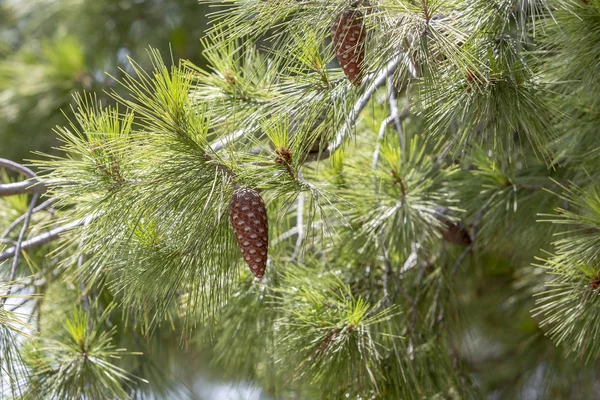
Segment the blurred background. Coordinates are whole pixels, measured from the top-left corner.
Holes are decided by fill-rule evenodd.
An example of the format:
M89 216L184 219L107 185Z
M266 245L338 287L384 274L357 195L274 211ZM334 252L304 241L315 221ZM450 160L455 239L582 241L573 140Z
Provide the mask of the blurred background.
M131 57L143 67L148 67L147 50L150 46L159 49L165 60L184 58L202 66L203 62L200 40L206 27L208 8L194 0L0 0L0 157L19 161L32 157L32 151L49 152L56 141L53 127L66 123L64 113L68 116L73 92L92 91L98 93L104 103L112 102L104 91L120 90L117 80L130 68L126 58Z

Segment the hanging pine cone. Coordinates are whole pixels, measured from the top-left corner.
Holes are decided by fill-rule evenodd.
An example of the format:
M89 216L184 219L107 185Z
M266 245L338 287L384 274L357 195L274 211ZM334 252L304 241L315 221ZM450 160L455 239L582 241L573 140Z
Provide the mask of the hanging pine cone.
M356 86L360 85L362 78L362 72L365 55L365 33L362 13L358 10L346 10L334 24L332 28L332 40L336 56L345 74L352 83Z
M266 266L268 250L268 222L266 208L263 200L258 192L252 189L239 189L234 193L229 206L230 222L233 228L238 245L249 268L256 278L261 278L264 274Z
M468 229L462 221L455 222L450 217L450 210L443 207L436 207L436 213L433 215L443 224L439 228L442 238L444 241L463 247L467 247L472 244L472 240Z
M468 247L473 242L468 231L462 222L455 223L449 222L445 222L445 227L441 229L441 233L443 240L454 244L463 247Z

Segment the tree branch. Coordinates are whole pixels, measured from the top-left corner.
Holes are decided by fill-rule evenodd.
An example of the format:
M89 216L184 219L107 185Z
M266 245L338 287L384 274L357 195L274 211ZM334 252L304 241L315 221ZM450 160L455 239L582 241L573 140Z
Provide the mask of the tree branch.
M303 240L304 240L304 193L301 191L298 195L296 217L297 215L297 222L296 226L298 235L294 251L292 255L292 261L299 257Z
M221 151L226 145L237 140L245 135L248 131L247 129L241 129L229 135L222 138L210 145L212 151L217 152Z
M372 83L357 101L349 115L347 121L338 132L329 147L316 157L320 160L327 158L341 147L345 137L352 126L354 126L361 112L368 103L370 99L377 89L385 83L388 76L392 74L396 69L402 57L401 55L395 56L379 74L375 76Z
M3 233L0 237L0 241L6 239L8 236L15 228L19 224L27 217L27 213L17 218ZM54 198L50 198L52 199L47 200L38 206L34 208L33 213L34 214L40 211L44 210L54 203L57 200Z
M0 184L0 197L5 197L14 195L25 194L40 194L46 191L46 186L38 180L28 180L20 182L5 184Z
M388 76L387 80L388 82L388 101L390 109L390 116L387 118L392 118L393 121L398 134L402 157L404 158L405 150L405 139L403 130L401 120L396 102L396 89L393 83L392 77Z
M32 197L27 214L26 214L22 229L21 229L18 240L14 249L14 256L10 273L9 282L14 282L16 275L16 270L18 265L19 257L25 235L30 223L30 219L36 204L39 198L39 194L35 193ZM11 284L9 287L5 297L3 297L1 302L3 307L6 301L6 300L11 293L13 288Z
M40 235L28 240L22 242L20 250L27 250L41 246L59 238L64 233L76 227L81 226L84 224L87 218L82 219L54 229L46 233ZM16 251L16 245L6 250L0 254L0 261L4 261L11 258L15 255Z
M42 193L46 191L46 187L45 184L38 180L35 173L30 169L20 164L10 160L2 158L0 158L0 167L20 174L26 176L28 180L21 182L5 184L0 184L0 197L10 196L20 194L29 194Z
M489 199L478 212L472 224L471 243L461 254L453 266L451 273L453 276L457 272L458 268L462 263L468 254L472 253L474 248L478 232L478 228L483 218L483 217L491 203L496 196L497 192L496 194L492 195Z
M0 167L11 171L16 172L29 178L36 178L36 174L32 170L27 167L23 166L23 165L7 159L0 158Z

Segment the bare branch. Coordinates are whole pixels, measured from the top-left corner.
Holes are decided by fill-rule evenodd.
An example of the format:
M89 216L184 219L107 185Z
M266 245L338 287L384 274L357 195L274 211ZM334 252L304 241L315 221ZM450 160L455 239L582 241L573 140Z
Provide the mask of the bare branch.
M224 147L230 143L235 141L245 135L248 131L247 129L241 129L223 138L218 140L212 144L210 146L213 152L218 152L224 148Z
M391 76L388 76L388 101L390 109L390 114L389 118L392 118L393 121L398 134L401 151L402 156L404 157L405 151L405 139L401 121L401 117L398 110L396 96L396 89L393 83L393 80Z
M405 261L402 267L399 272L400 279L405 273L410 270L416 267L418 263L418 252L421 246L418 242L411 242L411 252Z
M20 194L29 194L42 193L46 191L46 187L45 184L38 180L35 173L30 169L20 164L10 160L2 158L0 158L0 168L2 168L16 172L28 178L28 180L21 182L5 184L0 184L0 197L10 196Z
M21 222L25 220L27 213L17 218L3 233L0 237L0 240L5 240L8 236ZM34 214L40 211L44 210L54 203L56 201L55 197L47 200L38 206L34 208L33 212Z
M373 154L372 165L372 169L376 169L377 163L379 159L379 155L381 146L381 142L383 141L386 127L393 121L394 117L390 115L390 116L385 119L381 124L376 146Z
M451 271L452 276L457 272L458 268L462 263L468 254L472 253L475 245L479 226L488 208L495 197L497 196L497 192L488 199L488 200L478 212L472 224L471 243L461 254L455 263Z
M9 282L14 282L16 275L16 270L18 265L19 257L25 234L29 226L30 220L32 214L36 204L39 198L39 194L35 193L32 197L27 214L26 214L22 229L21 229L18 240L14 249L14 256L10 273ZM2 300L3 307L6 301L6 300L12 291L12 286L9 286L6 296Z
M20 182L5 184L0 184L0 197L5 197L14 195L25 194L39 194L45 192L46 188L44 184L39 181L35 180L28 180Z
M401 55L395 56L379 74L375 76L371 84L357 101L349 115L346 122L338 132L335 137L330 146L321 153L317 158L322 159L328 158L332 154L341 147L345 137L351 128L356 122L361 112L368 103L370 99L377 89L385 83L388 76L392 74L396 69L401 59Z
M279 237L273 241L272 245L274 246L290 238L298 233L298 229L297 227L293 227L288 231L284 233Z
M57 239L64 233L75 228L84 224L87 218L82 219L54 229L46 233L40 235L28 240L22 242L21 246L21 250L27 250L41 246ZM11 258L15 255L16 246L8 249L1 253L0 254L0 261L4 261Z
M36 178L36 174L32 170L27 167L23 166L23 165L7 159L0 158L0 168L2 168L16 172L29 178Z
M78 275L81 293L81 298L84 309L89 317L90 309L90 302L87 288L84 281L83 276L83 268L85 257L83 250L84 242L84 235L82 235L80 239L78 247L80 252L77 263L78 267ZM89 335L92 331L92 319L88 317L87 331ZM87 226L91 222L91 218L85 218L84 224L82 225Z
M297 204L296 217L297 218L296 231L298 235L294 251L292 255L292 260L294 260L299 256L302 244L304 237L304 193L300 192L298 196Z

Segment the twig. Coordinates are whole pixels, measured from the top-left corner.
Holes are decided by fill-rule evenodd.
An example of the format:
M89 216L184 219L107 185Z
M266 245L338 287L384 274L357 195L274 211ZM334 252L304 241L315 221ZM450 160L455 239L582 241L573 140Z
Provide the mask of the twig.
M11 171L16 172L27 177L27 178L34 179L36 178L36 174L30 169L21 164L15 162L4 158L0 158L0 167Z
M82 235L78 246L80 253L78 260L78 275L80 286L81 293L81 297L84 309L88 315L87 322L87 329L88 335L91 334L93 328L92 323L92 319L90 315L90 303L89 298L87 292L87 288L85 284L83 279L83 275L82 271L84 262L84 254L82 250L84 243L84 235ZM89 218L85 218L84 227L88 225L92 220Z
M0 241L6 239L11 232L26 218L27 214L23 214L14 221L3 233L0 237ZM55 197L47 200L38 206L34 208L33 213L34 214L40 211L44 210L54 203L56 201Z
M46 187L39 181L27 180L27 181L5 184L0 184L0 197L5 197L22 194L38 194L42 193L46 191Z
M82 249L84 242L84 237L83 234L78 245L80 252L78 259L78 272L80 284L80 288L83 295L81 295L84 308L88 313L90 310L90 306L89 299L87 295L87 291L86 286L83 280L82 270L84 262L84 254ZM84 223L85 227L89 222L87 219Z
M219 152L221 150L227 145L230 143L235 141L245 135L248 131L247 129L241 129L219 140L210 145L211 149L215 152Z
M27 213L15 247L14 248L14 256L10 273L9 282L14 282L16 275L16 271L19 261L19 257L26 231L27 231L33 211L37 202L39 198L39 194L37 193L33 195L30 203L29 208ZM13 286L9 286L5 297L3 297L1 303L3 307L6 301L6 300L11 293Z
M296 227L291 228L291 229L284 233L276 239L273 241L272 246L274 246L291 237L297 234L298 232L298 228Z
M10 196L20 194L33 194L45 192L47 188L42 182L38 180L34 172L30 169L20 164L10 160L2 158L0 158L0 168L2 168L16 172L27 177L28 180L21 182L5 184L0 184L0 197Z
M25 305L27 303L30 301L35 300L35 298L28 297L28 298L23 299L22 301L17 304L15 304L13 308L9 311L11 312L14 312Z
M423 292L423 290L420 285L421 282L424 276L425 270L430 264L423 262L420 269L417 277L417 281L416 285L420 288L415 301L413 304L412 308L411 323L409 328L409 332L413 332L416 325L418 311L417 305L418 307L419 300Z
M383 291L384 295L379 304L375 307L369 312L369 317L374 315L390 303L389 287L389 283L390 279L393 275L392 269L388 254L387 248L383 242L381 242L381 246L384 264L385 268L383 276ZM398 290L409 303L414 307L416 307L416 302L408 295L401 283L397 287Z
M393 118L394 125L398 133L398 134L402 157L404 158L405 152L405 139L403 130L401 120L396 102L396 89L393 83L392 77L388 76L388 101L390 109L390 114L389 118Z
M381 143L383 140L385 133L386 126L394 120L394 117L391 115L382 121L379 132L376 145L375 150L373 154L372 165L372 169L375 169L377 165L379 158Z
M354 126L361 112L368 103L375 91L386 82L387 77L393 73L397 67L401 59L401 55L395 56L379 74L375 76L372 83L357 101L349 115L346 122L337 133L330 146L321 153L317 158L319 160L328 158L332 154L340 148L346 135L352 126Z
M86 218L82 219L57 228L28 240L22 242L19 250L27 250L38 247L57 239L64 233L76 227L81 226L85 223ZM8 249L1 253L0 254L0 261L4 261L11 258L15 255L16 251L16 246Z
M402 61L404 62L406 66L409 73L413 79L417 79L418 78L418 74L415 66L408 53L403 53L401 56Z
M382 242L382 249L384 260L385 269L383 278L384 290L384 295L387 299L389 295L388 290L389 280L392 276L393 272L392 271L391 264L389 258L387 247ZM400 282L400 283L397 287L399 291L412 306L416 302L409 296Z
M409 256L405 261L402 267L399 272L399 277L400 275L401 279L404 274L404 273L417 266L418 262L418 251L420 247L421 247L419 243L415 242L411 242L411 252Z
M296 231L298 235L294 251L292 255L292 260L294 260L299 256L302 244L304 237L304 204L305 200L303 191L298 194L296 214L297 216Z
M473 250L474 245L474 241L464 250L456 261L452 269L451 274L454 275L457 271L458 268L462 263L468 254L470 254ZM475 239L475 236L473 236L473 239Z

